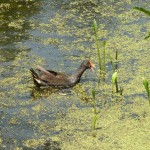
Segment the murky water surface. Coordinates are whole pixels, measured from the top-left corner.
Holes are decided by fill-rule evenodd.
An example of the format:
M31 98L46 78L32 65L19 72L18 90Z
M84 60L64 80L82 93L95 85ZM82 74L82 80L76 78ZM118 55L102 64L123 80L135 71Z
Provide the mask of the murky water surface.
M150 133L150 110L144 88L142 84L142 76L150 80L149 76L150 72L149 66L150 62L150 41L143 38L147 36L150 29L150 22L149 17L138 11L133 9L134 5L150 9L150 4L149 0L113 0L94 0L73 0L24 0L20 1L16 0L0 1L0 65L1 63L0 75L0 149L9 150L36 149L43 150L52 149L56 150L97 149L127 149L146 149L149 147ZM83 60L88 58L92 59L96 66L95 74L87 70L82 77L81 83L73 88L61 90L55 89L36 89L33 84L29 69L40 65L49 69L70 73L74 71L80 64ZM98 66L98 58L94 40L95 39L92 25L95 18L97 20L98 28L98 35L101 49L103 50L103 42L106 41L107 56L106 59L106 73L105 77L99 75ZM111 61L115 62L115 54L118 50L118 79L119 87L123 87L123 95L114 94L112 98L112 89L111 80L112 72ZM96 97L98 116L96 126L96 130L93 130L93 105L91 92L94 87L96 91Z

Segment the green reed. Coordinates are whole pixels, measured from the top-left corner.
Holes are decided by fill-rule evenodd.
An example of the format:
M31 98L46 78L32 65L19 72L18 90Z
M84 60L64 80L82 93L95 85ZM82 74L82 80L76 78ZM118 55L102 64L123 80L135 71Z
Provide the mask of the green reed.
M102 65L101 56L101 52L99 43L98 38L98 32L97 23L95 19L94 18L93 25L94 32L95 38L95 42L98 55L99 71L100 70L102 70Z
M103 68L106 73L106 41L104 41L103 44Z
M136 7L132 8L135 9L144 13L149 16L150 16L150 11L144 8L140 7Z
M140 7L136 7L132 8L135 9L144 13L149 16L150 16L150 11L144 8ZM146 39L150 38L150 31L147 36L144 38Z
M143 78L143 84L146 90L149 102L149 106L150 104L150 93L149 84L146 78Z
M116 63L115 64L115 68L117 71L118 67L118 50L116 50L115 59Z
M93 124L93 128L95 131L96 127L97 115L96 102L96 96L95 92L96 94L95 89L93 89L92 92L93 103L94 113Z
M112 76L112 93L114 93L114 87L116 87L116 93L120 92L119 91L118 84L117 75L117 71L115 71Z
M114 71L118 69L118 50L116 50L115 55L115 61L114 58L110 55L111 54L107 52L108 54L107 54L111 64L113 74L114 73L116 72Z
M115 72L115 68L114 63L111 57L110 60L112 68L112 72L114 73Z

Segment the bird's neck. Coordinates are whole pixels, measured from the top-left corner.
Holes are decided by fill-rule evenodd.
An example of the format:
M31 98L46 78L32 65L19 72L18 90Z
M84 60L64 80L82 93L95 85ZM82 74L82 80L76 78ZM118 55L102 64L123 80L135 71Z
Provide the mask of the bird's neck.
M80 66L71 76L71 78L75 81L73 82L78 82L80 79L82 75L86 69L86 67L84 66Z

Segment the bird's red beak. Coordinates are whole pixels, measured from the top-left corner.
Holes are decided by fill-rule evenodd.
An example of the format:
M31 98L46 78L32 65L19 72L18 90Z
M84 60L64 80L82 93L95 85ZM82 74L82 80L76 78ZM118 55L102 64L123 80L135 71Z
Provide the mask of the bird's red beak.
M90 69L94 72L95 65L90 61Z

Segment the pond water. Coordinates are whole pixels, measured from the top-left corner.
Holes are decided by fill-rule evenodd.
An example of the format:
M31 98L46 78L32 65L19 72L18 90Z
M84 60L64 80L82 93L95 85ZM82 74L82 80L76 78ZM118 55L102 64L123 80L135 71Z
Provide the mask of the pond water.
M143 7L150 10L150 4L149 0L84 0L31 0L26 0L22 1L14 0L0 1L0 30L1 41L0 44L0 64L1 62L0 77L0 149L9 150L35 149L43 150L54 149L52 150L101 149L126 149L148 149L150 137L150 110L145 90L142 84L142 76L150 80L149 75L150 71L149 66L150 44L149 39L143 39L147 36L150 29L150 22L149 17L144 14L132 8L136 6ZM34 68L39 65L52 70L70 73L80 66L82 60L89 58L96 64L95 74L87 70L82 77L81 83L72 88L60 90L56 89L38 89L34 87L29 69ZM106 59L106 75L100 75L98 67L98 60L97 51L95 47L95 39L93 29L93 20L96 19L98 26L98 37L101 49L103 50L103 42L106 41L106 48L107 52ZM111 77L113 73L111 62L112 60L116 65L115 54L118 50L117 70L118 74L118 84L123 90L123 95L115 94L112 97L112 90ZM98 113L97 115L96 130L93 130L93 124L94 114L93 112L92 89L96 91L96 104Z

